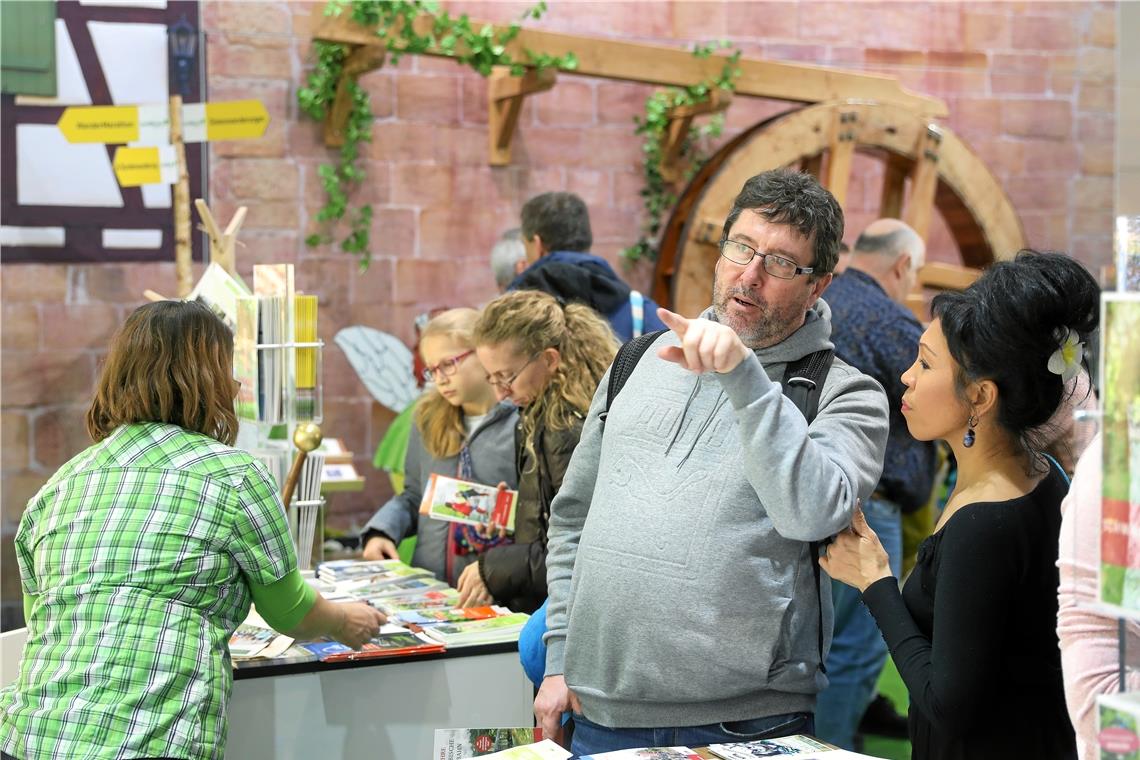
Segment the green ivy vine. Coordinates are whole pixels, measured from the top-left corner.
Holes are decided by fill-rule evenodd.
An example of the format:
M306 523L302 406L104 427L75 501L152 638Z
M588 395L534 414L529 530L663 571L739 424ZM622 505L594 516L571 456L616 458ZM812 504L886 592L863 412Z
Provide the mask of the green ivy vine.
M641 192L646 216L638 242L622 251L622 255L630 262L656 259L658 239L665 214L677 203L678 198L672 185L661 174L664 141L670 122L669 113L676 107L692 105L708 101L716 89L733 92L742 70L737 66L742 53L737 50L724 59L724 65L716 77L685 87L673 87L656 91L646 99L644 118L635 116L636 134L645 138L643 146L643 172L645 185ZM702 124L691 127L682 147L682 154L689 158L684 178L686 182L694 176L708 158L707 147L709 142L723 134L723 113L718 113ZM730 47L727 41L695 46L692 52L696 58L708 59L715 50Z
M489 23L476 28L466 14L453 17L433 0L329 0L324 15L338 16L347 11L356 23L376 27L377 35L384 38L389 59L394 65L404 54L416 54L438 49L484 76L489 75L495 66L508 66L512 75L521 76L530 68L574 70L579 63L573 51L559 57L525 51L526 61L515 61L505 49L521 30L520 21L540 18L546 11L546 2L539 2L500 33ZM369 95L354 79L350 83L351 107L337 164L323 164L317 169L327 199L315 217L329 230L336 222L348 218L351 232L340 243L341 249L358 256L363 271L371 262L370 229L373 213L371 205L364 204L350 213L349 193L366 176L359 160L361 143L370 141L373 117ZM307 79L307 86L298 90L298 102L303 112L317 121L323 120L332 104L350 49L346 44L314 41L317 62ZM415 32L414 21L424 13L435 16L431 31L422 35ZM308 235L306 245L317 246L333 242L332 233L327 231Z

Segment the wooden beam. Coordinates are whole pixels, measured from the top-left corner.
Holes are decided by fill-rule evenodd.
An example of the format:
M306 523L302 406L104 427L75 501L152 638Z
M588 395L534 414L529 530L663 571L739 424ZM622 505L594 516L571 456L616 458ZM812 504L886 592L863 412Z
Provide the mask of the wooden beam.
M904 197L905 180L909 172L910 161L906 158L890 152L885 165L883 183L880 203L879 218L886 218L901 219Z
M826 180L823 184L835 198L841 207L845 207L855 148L858 141L859 132L858 117L854 111L838 110L835 115L829 149Z
M933 212L939 172L938 164L942 135L937 126L930 124L919 136L910 193L902 219L925 240L929 231L930 222Z
M917 280L924 287L945 290L963 290L975 282L982 275L982 270L970 267L966 267L938 262L932 262L925 265L919 269Z
M728 108L732 101L732 92L717 88L711 92L708 101L673 108L668 111L669 125L663 140L660 169L663 179L667 182L677 182L683 178L682 158L681 153L693 122L696 116L720 112Z
M330 147L342 147L346 138L344 132L352 105L350 86L361 74L382 67L387 52L384 47L376 45L361 45L354 48L347 57L341 76L338 81L333 103L326 116L323 134L325 144Z
M821 176L823 153L819 152L811 156L803 158L800 163L800 171L804 173L809 174L819 180Z
M549 68L541 71L531 69L521 76L512 76L508 67L495 67L488 79L489 151L490 158L489 163L493 166L509 165L511 158L511 143L524 99L527 95L548 90L554 86L556 79L555 72Z
M513 60L524 63L528 60L527 51L558 56L573 52L579 61L575 74L667 86L687 86L714 79L724 67L725 56L715 55L700 60L681 48L527 29L523 29L505 48ZM778 62L742 57L736 67L742 70L735 87L736 94L805 103L853 99L897 104L929 117L945 117L950 113L944 100L908 91L893 77L804 64ZM355 45L378 46L384 42L373 29L355 23L349 15L324 16L324 5L314 4L310 21L314 39ZM415 19L414 28L418 34L429 34L435 17L425 14ZM459 49L449 53L434 47L424 54L456 58L468 51ZM504 32L506 27L492 26L496 34ZM482 26L482 22L471 20L472 27Z

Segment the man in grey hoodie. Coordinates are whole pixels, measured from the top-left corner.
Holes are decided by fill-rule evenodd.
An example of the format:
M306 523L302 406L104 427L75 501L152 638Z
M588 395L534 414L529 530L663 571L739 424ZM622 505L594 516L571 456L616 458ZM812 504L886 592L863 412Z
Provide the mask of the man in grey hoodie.
M809 175L775 170L748 179L726 220L714 280L713 305L696 320L658 310L669 329L642 358L605 416L608 376L599 385L578 447L552 508L547 566L549 593L546 673L534 710L547 734L557 737L561 712L575 712L574 753L589 754L626 748L739 741L812 732L815 696L827 683L820 660L831 633L831 587L821 595L809 546L849 527L858 499L870 495L881 473L888 428L887 399L876 381L834 358L812 424L780 391L786 365L821 349L830 348L830 308L819 298L831 280L844 222L836 200Z

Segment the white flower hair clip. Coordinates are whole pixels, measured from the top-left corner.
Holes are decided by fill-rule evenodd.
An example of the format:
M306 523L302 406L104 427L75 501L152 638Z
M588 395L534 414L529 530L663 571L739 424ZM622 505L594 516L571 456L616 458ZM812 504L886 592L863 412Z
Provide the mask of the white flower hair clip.
M1078 332L1070 328L1061 328L1056 332L1056 337L1060 345L1049 358L1047 367L1050 372L1060 375L1063 382L1067 383L1077 376L1080 371L1084 348L1084 343L1080 341Z

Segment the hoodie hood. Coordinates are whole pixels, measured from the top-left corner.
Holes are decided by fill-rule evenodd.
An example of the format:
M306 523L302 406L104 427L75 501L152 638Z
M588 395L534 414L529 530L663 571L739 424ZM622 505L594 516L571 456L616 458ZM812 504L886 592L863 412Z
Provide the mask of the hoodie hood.
M830 339L831 331L831 309L821 297L807 312L804 324L788 337L775 345L755 350L756 355L764 367L792 362L822 349L835 349ZM712 321L718 321L711 305L699 316Z
M529 267L508 286L508 290L540 290L568 302L584 303L604 315L609 315L629 301L630 287L620 279L606 260L594 255L574 252L556 252L544 256Z

